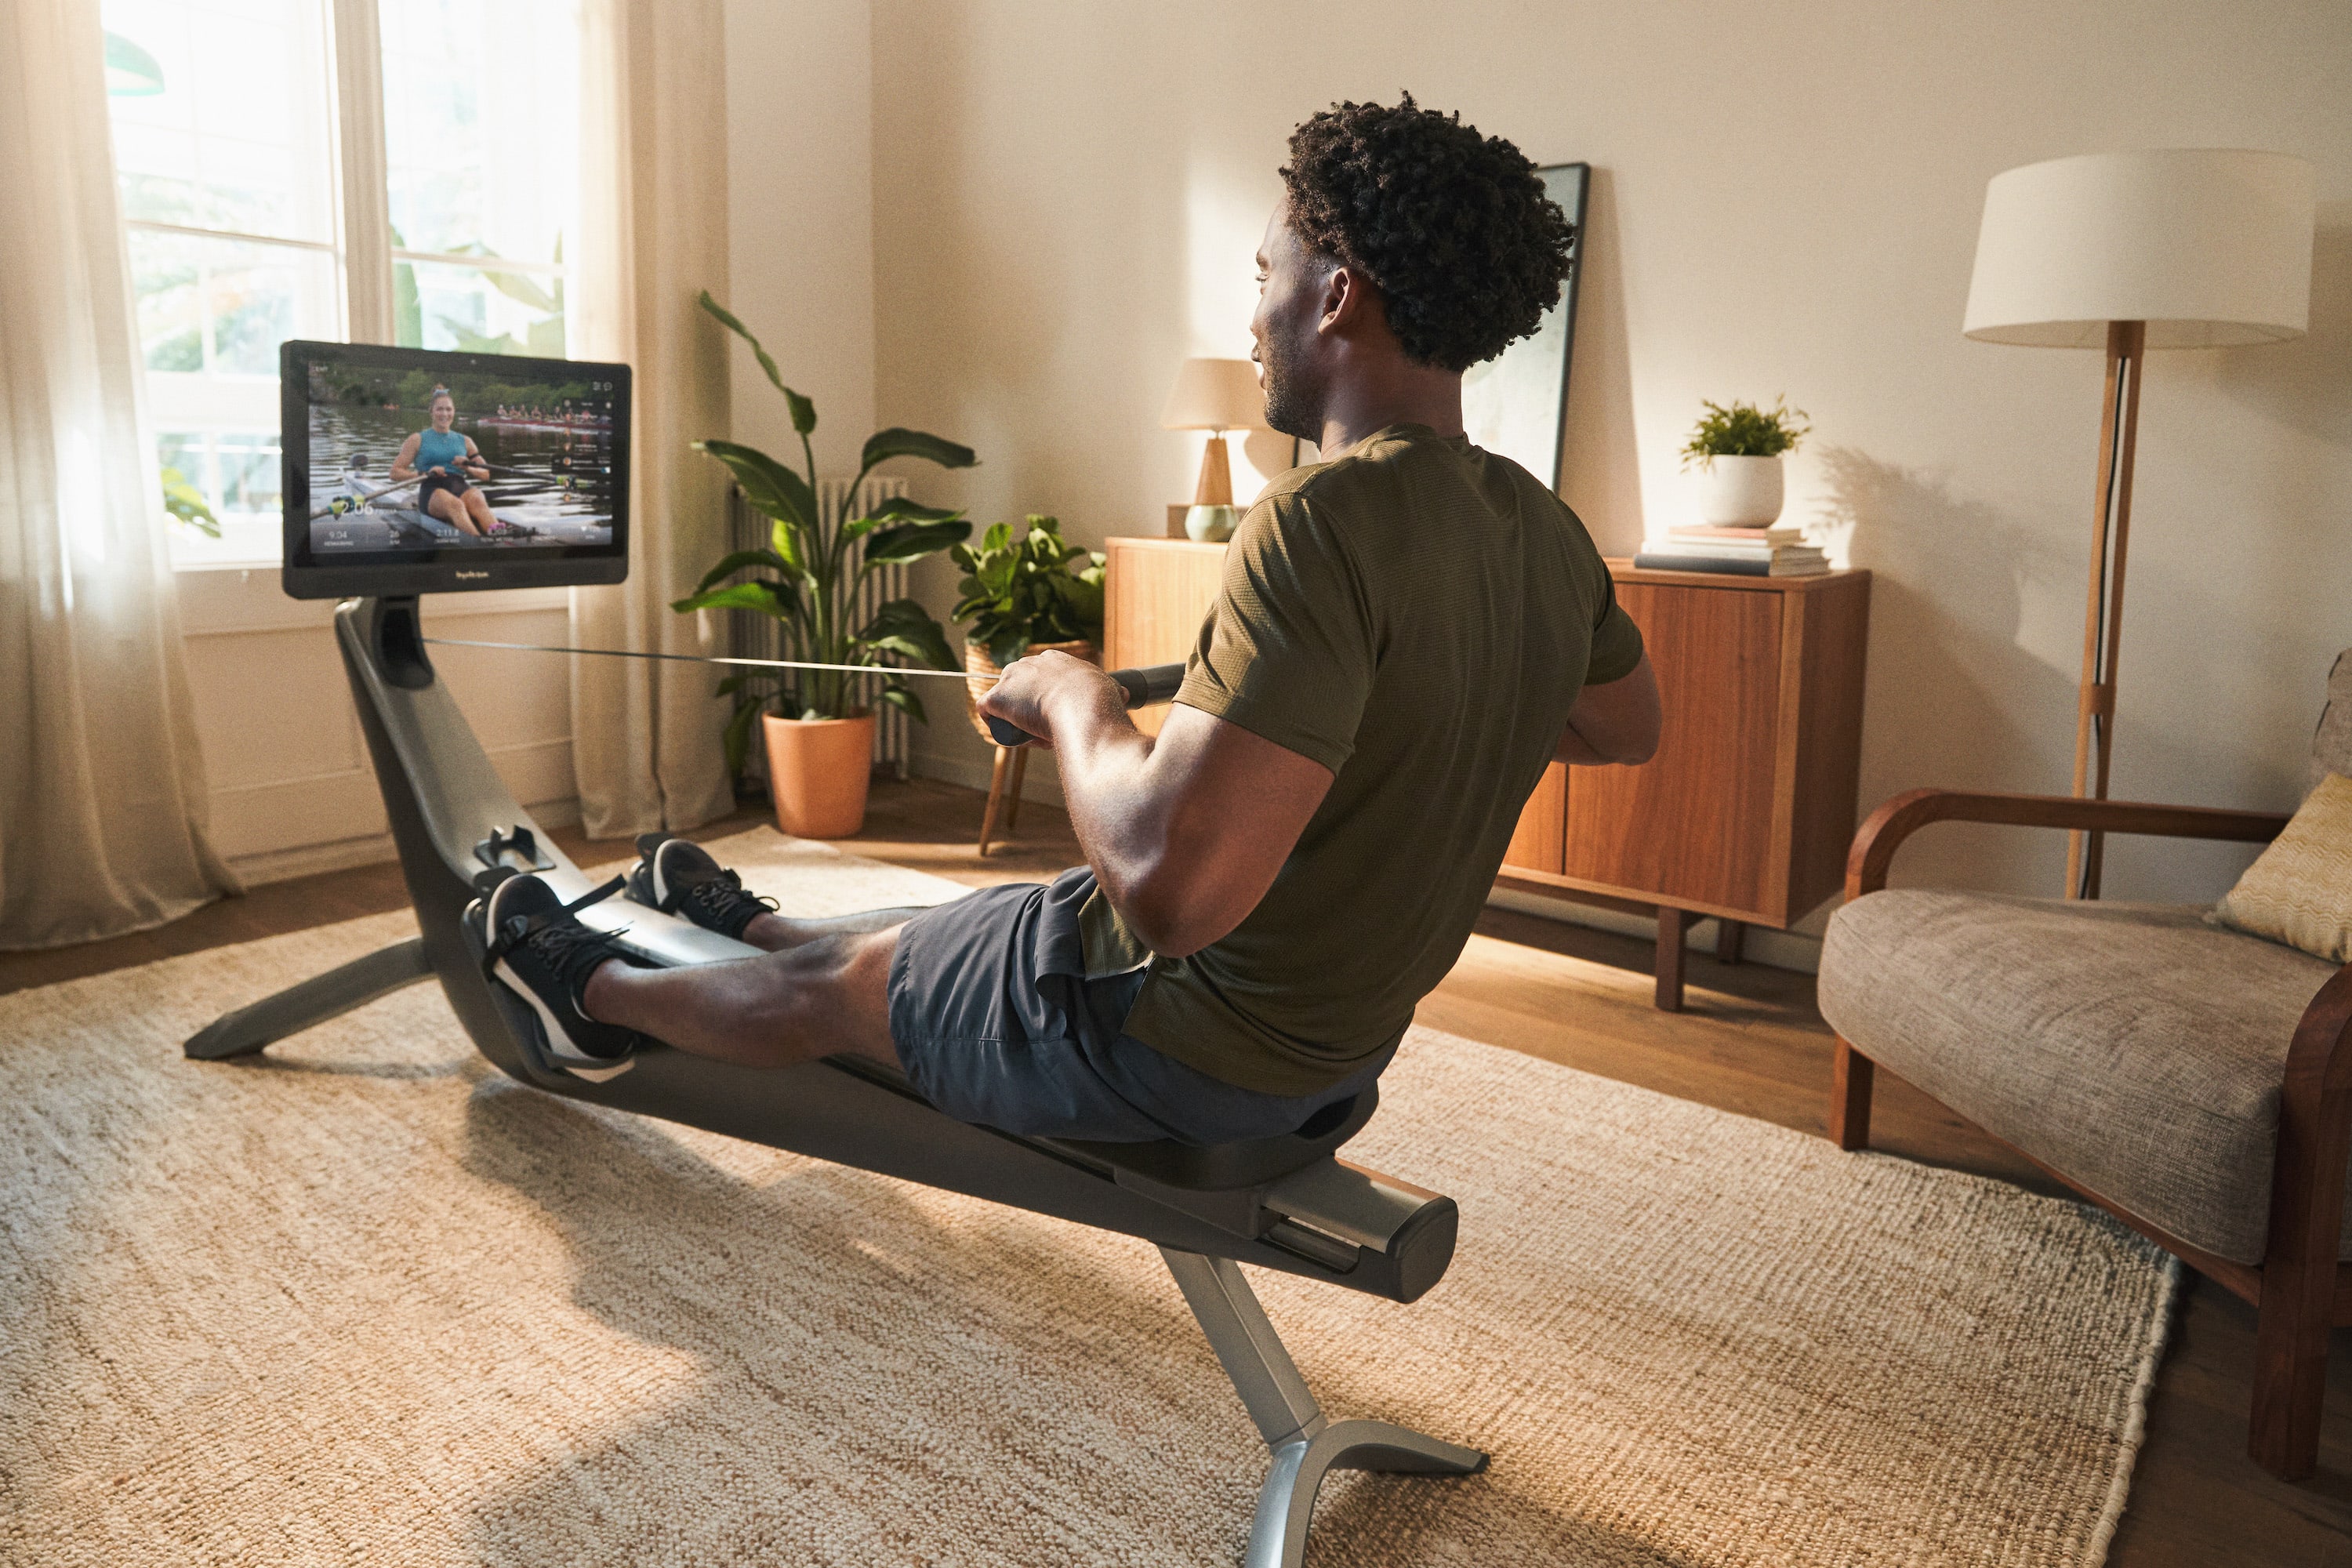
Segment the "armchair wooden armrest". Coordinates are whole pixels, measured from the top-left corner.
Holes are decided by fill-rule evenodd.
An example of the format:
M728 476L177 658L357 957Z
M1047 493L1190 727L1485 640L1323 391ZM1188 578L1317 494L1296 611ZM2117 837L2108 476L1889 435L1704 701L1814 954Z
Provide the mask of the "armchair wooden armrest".
M1964 821L2081 830L2265 843L2276 837L2290 819L2283 814L2085 799L2065 796L1976 793L1924 788L1898 794L1883 803L1859 828L1848 856L1845 898L1849 901L1884 888L1895 851L1916 830L1937 821Z

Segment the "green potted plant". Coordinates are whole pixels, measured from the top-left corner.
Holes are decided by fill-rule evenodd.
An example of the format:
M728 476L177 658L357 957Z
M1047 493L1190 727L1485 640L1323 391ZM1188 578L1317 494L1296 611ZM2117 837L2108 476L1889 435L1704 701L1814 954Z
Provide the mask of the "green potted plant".
M1766 411L1754 405L1735 401L1727 407L1703 400L1704 413L1682 451L1685 467L1701 469L1700 511L1705 523L1719 527L1768 527L1780 517L1785 492L1780 454L1794 449L1811 428L1805 413L1785 407L1785 398L1777 398L1773 410Z
M854 623L857 591L872 569L913 561L961 544L971 531L961 512L893 497L862 518L826 517L820 507L811 436L818 419L813 401L784 384L776 363L746 327L705 290L700 307L750 345L764 373L786 400L794 431L803 441L805 476L751 447L710 437L691 446L726 465L751 507L772 521L770 548L730 552L705 574L694 593L673 603L675 612L732 608L770 617L781 626L783 658L890 669L900 660L950 671L957 667L941 626L912 597L887 601L861 625ZM778 826L787 834L819 838L849 837L862 827L874 734L873 700L891 703L924 722L923 702L902 677L781 670L747 672L720 682L719 693L736 701L726 733L730 769L740 777L753 717L761 720ZM864 443L860 470L845 493L853 498L874 468L895 458L914 457L953 469L976 466L972 449L926 433L896 427L877 431Z
M1055 650L1097 663L1104 609L1104 555L1065 542L1055 517L1032 514L1026 519L1027 533L1015 541L1010 524L999 522L985 531L977 547L959 542L950 550L950 559L963 571L950 618L967 624L963 662L973 697L984 691L1003 667L1031 651ZM973 722L985 739L989 733L974 710Z

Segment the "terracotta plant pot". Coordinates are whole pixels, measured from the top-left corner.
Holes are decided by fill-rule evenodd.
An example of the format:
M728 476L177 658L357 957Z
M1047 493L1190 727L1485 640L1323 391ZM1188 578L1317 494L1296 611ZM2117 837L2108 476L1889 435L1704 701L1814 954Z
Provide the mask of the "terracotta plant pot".
M849 837L861 831L870 780L876 721L871 711L839 720L799 720L762 714L771 791L780 831L794 837L820 839Z
M968 640L964 643L964 660L967 672L967 712L976 732L993 746L994 741L974 704L990 688L1000 670L985 644ZM1029 654L1057 650L1087 662L1099 665L1099 653L1090 642L1079 640L1067 642L1030 645Z

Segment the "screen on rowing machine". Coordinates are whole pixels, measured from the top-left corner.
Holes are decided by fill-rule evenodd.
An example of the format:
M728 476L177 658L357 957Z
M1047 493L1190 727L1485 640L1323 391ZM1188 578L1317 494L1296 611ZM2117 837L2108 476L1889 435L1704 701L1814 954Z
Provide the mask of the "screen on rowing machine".
M299 599L621 582L627 571L631 370L622 364L291 341L281 351L281 448L285 457L283 589Z

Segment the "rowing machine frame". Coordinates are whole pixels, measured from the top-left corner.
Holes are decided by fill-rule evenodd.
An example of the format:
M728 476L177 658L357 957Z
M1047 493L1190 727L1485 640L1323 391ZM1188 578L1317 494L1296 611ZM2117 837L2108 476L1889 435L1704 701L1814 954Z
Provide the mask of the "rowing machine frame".
M480 872L500 865L538 871L568 901L592 884L514 801L426 657L414 597L346 600L334 625L421 933L226 1015L186 1041L187 1056L214 1061L245 1055L427 977L436 977L476 1047L506 1075L544 1090L1136 1237L1154 1243L1273 1456L1244 1562L1250 1568L1300 1564L1318 1487L1331 1468L1465 1476L1484 1469L1486 1455L1384 1422L1326 1418L1236 1265L1244 1262L1408 1303L1438 1282L1452 1257L1459 1215L1452 1200L1335 1158L1331 1152L1369 1118L1369 1103L1318 1135L1237 1147L1247 1158L1224 1163L1245 1185L1188 1185L1140 1149L1017 1136L955 1121L934 1109L888 1069L853 1057L829 1058L782 1069L753 1069L652 1046L593 1082L545 1058L522 1004L488 979L463 916ZM582 912L646 961L674 966L755 956L756 950L646 908L604 903Z

